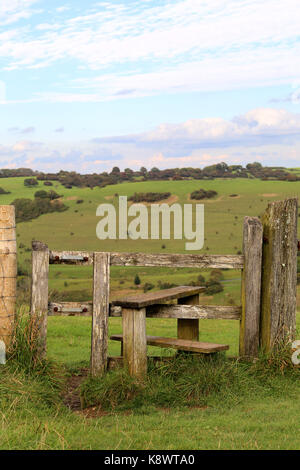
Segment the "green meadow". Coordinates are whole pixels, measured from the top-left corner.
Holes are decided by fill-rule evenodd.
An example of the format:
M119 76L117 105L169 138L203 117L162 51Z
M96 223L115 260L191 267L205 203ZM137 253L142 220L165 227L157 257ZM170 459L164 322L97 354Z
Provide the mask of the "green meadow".
M272 380L257 378L253 381L249 371L239 371L239 387L231 388L226 396L222 389L202 406L188 407L184 404L153 406L130 411L110 410L91 418L88 414L68 410L59 397L63 385L35 375L29 380L21 366L8 365L0 369L0 449L298 449L300 444L297 431L300 416L299 399L300 385L293 375L275 374ZM261 216L270 201L300 196L300 182L263 181L254 179L217 180L157 181L126 183L100 188L65 188L54 181L52 189L59 193L68 210L64 212L47 214L31 221L17 224L18 262L21 269L30 272L31 264L31 243L33 239L45 242L52 250L70 250L169 253L185 253L185 240L172 240L162 240L99 240L96 235L96 226L99 220L95 212L100 203L113 203L118 211L118 196L130 196L137 192L171 192L170 203L191 204L190 193L201 188L218 192L214 199L203 201L205 209L205 242L201 254L236 254L242 251L242 229L244 216ZM83 317L48 317L48 358L67 376L89 365L91 325L91 319ZM113 267L111 273L111 299L125 293L143 292L143 286L147 283L153 284L153 289L159 289L159 281L184 285L196 280L200 273L208 280L211 272L189 268L183 269ZM50 298L57 300L92 300L92 271L90 267L51 265L49 277ZM237 321L203 320L200 325L200 340L230 344L228 356L238 356L239 325ZM223 271L222 285L224 290L218 294L201 296L201 303L208 304L240 305L240 271ZM38 189L47 189L41 181L36 188L24 187L24 178L2 178L0 186L12 193L0 196L0 204L9 204L16 198L32 198ZM147 333L161 336L176 336L176 321L168 319L147 319ZM110 334L122 333L120 318L111 318L109 324ZM120 343L109 342L109 355L120 355ZM149 347L149 355L169 355L170 351ZM133 283L137 273L141 281L140 287ZM298 291L298 310L300 313L300 291ZM26 310L27 304L19 307ZM296 175L300 169L293 169Z

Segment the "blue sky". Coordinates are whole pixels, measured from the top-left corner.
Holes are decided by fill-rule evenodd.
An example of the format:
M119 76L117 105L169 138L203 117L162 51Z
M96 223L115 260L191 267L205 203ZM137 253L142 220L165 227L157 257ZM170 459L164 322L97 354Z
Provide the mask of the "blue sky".
M121 168L203 166L221 161L244 164L250 161L260 161L266 165L300 166L300 0L183 0L95 1L0 0L0 167L29 167L46 171L65 169L86 172L101 172L117 165Z

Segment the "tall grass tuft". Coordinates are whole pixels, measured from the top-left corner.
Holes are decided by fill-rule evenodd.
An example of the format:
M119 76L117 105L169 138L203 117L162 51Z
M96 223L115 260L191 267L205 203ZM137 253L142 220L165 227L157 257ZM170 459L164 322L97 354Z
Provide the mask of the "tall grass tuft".
M45 359L41 358L39 352L40 348L39 333L40 320L36 317L28 314L24 309L20 308L16 316L12 340L8 353L9 360L13 362L15 366L18 366L29 374L35 372L43 372L47 369L48 363Z
M283 375L282 366L287 359L283 359L280 355L282 351L268 358L262 357L255 363L250 363L228 359L222 353L212 356L204 357L199 355L181 354L167 361L153 362L149 361L147 377L142 382L130 377L124 369L112 370L99 379L89 377L81 384L81 394L83 407L99 406L106 411L112 411L133 410L139 413L148 413L154 408L164 408L203 407L212 406L220 409L237 405L241 401L255 395L264 396L275 396L292 390L294 381L299 378L299 370L287 367Z

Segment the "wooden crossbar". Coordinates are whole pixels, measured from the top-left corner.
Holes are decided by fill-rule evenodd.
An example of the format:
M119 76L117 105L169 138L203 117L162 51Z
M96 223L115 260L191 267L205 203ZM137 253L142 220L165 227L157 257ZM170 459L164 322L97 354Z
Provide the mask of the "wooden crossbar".
M166 318L189 319L215 319L240 320L241 316L241 306L225 306L203 305L174 305L158 304L146 307L146 317L153 318ZM48 308L48 316L92 316L92 302L50 302ZM109 317L122 317L122 307L109 304Z
M189 254L170 254L160 253L156 254L142 253L120 253L112 252L110 255L110 264L114 266L132 266L155 267L166 267L170 268L185 267L207 269L242 269L244 265L244 259L243 255L211 255ZM50 251L49 256L49 260L50 264L62 264L89 265L93 264L93 252L67 251Z

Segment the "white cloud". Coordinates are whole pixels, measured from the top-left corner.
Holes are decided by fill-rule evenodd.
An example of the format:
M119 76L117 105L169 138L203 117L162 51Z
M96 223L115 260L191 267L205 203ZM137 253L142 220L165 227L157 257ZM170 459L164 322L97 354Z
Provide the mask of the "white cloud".
M103 3L96 4L92 10L77 16L70 10L56 22L42 22L33 30L28 29L9 32L5 41L0 41L0 57L6 62L6 70L48 67L63 59L65 63L69 62L94 73L83 79L73 82L69 76L73 89L69 94L62 91L55 93L45 92L31 99L35 100L62 101L84 101L112 99L191 90L223 90L251 85L255 86L290 83L300 77L300 45L298 37L300 14L299 0L250 0L212 0L208 1L190 0L175 0L169 3L160 1L156 6L149 2L121 2L117 4ZM5 1L6 7L1 10L6 15L9 8L21 15L20 6L22 2L15 0L11 2ZM35 4L34 0L27 0L27 6ZM100 69L101 75L96 77Z
M287 165L294 166L299 163L300 147L300 114L294 114L286 111L259 107L231 120L216 118L190 120L177 124L162 124L151 131L139 134L96 139L76 143L70 142L39 142L28 140L21 140L11 145L0 146L0 167L8 166L8 161L11 166L29 166L47 171L54 171L65 169L86 172L98 172L111 169L113 166L138 168L142 166L164 168L189 166L200 167L223 161L233 164L245 164L251 161L260 161L266 165ZM12 128L10 132L15 132L17 128Z

